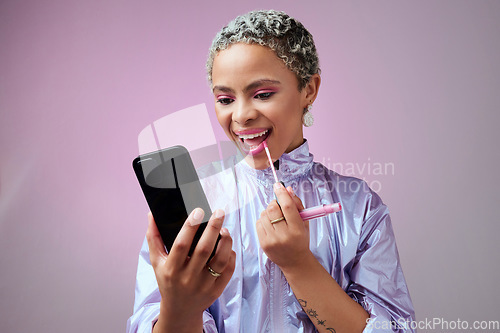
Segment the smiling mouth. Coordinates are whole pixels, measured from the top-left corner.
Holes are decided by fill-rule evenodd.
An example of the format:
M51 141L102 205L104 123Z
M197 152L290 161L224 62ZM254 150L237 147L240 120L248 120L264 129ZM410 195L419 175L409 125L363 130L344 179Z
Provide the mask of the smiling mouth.
M237 135L240 142L240 146L246 153L251 155L255 155L259 153L264 149L262 143L269 137L271 130L267 129L257 133L247 134L243 134Z
M246 141L250 141L257 138L261 137L265 135L270 131L268 130L263 130L263 131L256 133L249 134L245 135L245 134L238 135L239 139L243 142Z

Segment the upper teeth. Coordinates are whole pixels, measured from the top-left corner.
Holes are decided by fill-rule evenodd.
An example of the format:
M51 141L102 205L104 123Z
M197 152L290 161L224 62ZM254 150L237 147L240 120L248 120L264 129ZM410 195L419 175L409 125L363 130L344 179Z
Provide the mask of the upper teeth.
M246 135L239 135L237 136L241 139L251 139L264 135L268 132L268 130L264 130L264 131L258 133Z

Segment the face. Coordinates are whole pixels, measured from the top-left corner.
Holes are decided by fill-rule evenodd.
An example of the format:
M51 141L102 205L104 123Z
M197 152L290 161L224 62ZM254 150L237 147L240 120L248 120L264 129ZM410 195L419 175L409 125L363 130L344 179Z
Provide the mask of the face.
M217 54L213 63L212 76L213 92L215 100L215 108L218 120L228 137L235 142L249 164L256 169L263 169L270 166L262 143L266 141L274 161L280 157L283 153L292 151L303 143L302 116L304 108L311 103L309 89L305 88L299 91L297 78L269 48L258 45L238 43L233 45Z

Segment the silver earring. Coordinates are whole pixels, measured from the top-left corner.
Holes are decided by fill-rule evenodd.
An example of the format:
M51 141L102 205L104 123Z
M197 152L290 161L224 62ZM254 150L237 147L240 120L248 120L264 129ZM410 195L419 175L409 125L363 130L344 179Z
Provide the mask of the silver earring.
M303 114L302 121L304 126L309 127L311 127L314 123L314 118L311 112L310 111L312 108L312 104L311 104L309 105L308 105Z

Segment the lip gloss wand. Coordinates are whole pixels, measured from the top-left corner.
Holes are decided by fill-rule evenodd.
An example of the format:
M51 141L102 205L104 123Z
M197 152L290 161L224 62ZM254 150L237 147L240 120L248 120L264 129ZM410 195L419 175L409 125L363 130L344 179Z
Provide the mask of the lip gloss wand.
M303 210L299 212L299 214L303 220L309 220L321 217L333 213L341 211L342 208L340 203L335 203L331 204L325 204ZM280 182L278 179L270 153L269 149L266 142L264 140L263 144L274 176L276 183ZM284 185L283 182L280 183Z

